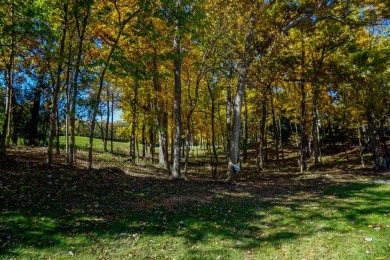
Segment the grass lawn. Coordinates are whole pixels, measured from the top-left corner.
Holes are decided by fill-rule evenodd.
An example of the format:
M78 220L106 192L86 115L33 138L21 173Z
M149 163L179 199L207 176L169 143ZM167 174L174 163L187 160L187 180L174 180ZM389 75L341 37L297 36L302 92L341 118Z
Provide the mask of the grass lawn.
M114 153L128 154L129 152L129 142L118 142L114 141L113 143L113 147ZM76 144L79 149L84 150L88 150L89 144L89 137L77 136L76 137ZM98 138L94 138L93 147L95 152L103 152L104 150L104 143L102 139ZM65 149L65 142L66 144L65 136L60 136L60 144L61 148ZM107 146L108 151L110 151L111 143L109 140ZM70 143L70 139L69 137L69 141Z
M120 142L114 141L113 146L114 154L129 154L129 150L130 142ZM89 144L89 137L76 136L76 144L79 149L84 151L88 150ZM205 148L201 149L198 147L191 147L190 156L195 157L201 157L210 156L206 153L208 152ZM103 153L104 149L104 143L102 139L98 138L94 138L93 147L94 152ZM65 150L65 136L60 136L60 147ZM142 150L143 146L142 144L138 144L140 154L142 154ZM110 151L111 143L112 142L108 141L107 149ZM156 156L158 157L159 147L155 147ZM222 153L221 149L217 149L219 153ZM148 147L147 153L150 152ZM170 149L168 151L170 154Z
M258 174L255 179L243 181L244 175L235 186L219 181L192 178L191 182L173 181L163 176L135 174L132 167L124 169L103 167L90 173L81 167L70 169L58 164L49 168L44 165L45 149L19 148L0 160L0 259L10 258L99 259L259 259L390 259L390 184L376 184L378 179L387 179L385 175L380 176L361 171L348 172L335 169L324 173L280 173L270 172Z

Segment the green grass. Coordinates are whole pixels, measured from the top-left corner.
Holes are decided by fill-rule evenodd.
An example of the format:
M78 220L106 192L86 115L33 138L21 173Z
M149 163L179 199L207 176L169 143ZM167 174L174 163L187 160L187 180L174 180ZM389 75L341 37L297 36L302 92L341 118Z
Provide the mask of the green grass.
M129 152L129 142L120 142L114 141L113 143L113 147L114 153L128 154ZM89 137L76 136L76 144L78 149L84 150L88 150L89 144ZM93 145L93 150L97 152L103 152L104 150L104 143L102 139L98 138L94 138ZM60 147L64 149L66 140L65 141L65 136L60 136ZM111 143L109 140L107 146L108 151L110 151Z
M0 179L5 186L0 192L0 198L4 200L0 216L0 256L4 259L10 258L29 259L45 258L66 259L72 257L83 259L109 258L114 259L257 259L390 259L390 185L362 183L323 183L303 189L294 179L285 190L272 186L267 190L246 186L234 186L209 182L174 182L164 179L146 178L106 172L76 172L60 171L32 173L23 177L10 169L11 174Z
M113 146L114 154L129 154L129 142L120 142L114 141ZM88 150L89 144L89 137L76 136L76 144L78 149L83 150ZM190 151L190 156L194 157L198 157L198 155L201 160L204 157L209 157L208 151L204 149L200 149L199 147L193 147ZM98 138L94 138L93 146L93 150L96 152L103 153L104 149L104 144L102 139ZM65 150L65 136L60 136L60 147ZM140 155L142 152L143 144L138 144ZM107 147L108 151L110 151L111 144L109 140ZM155 149L157 157L159 149L157 146ZM219 154L223 154L223 151L220 149L218 149ZM149 150L146 152L149 153ZM149 147L146 149L150 149ZM169 151L170 154L170 148Z

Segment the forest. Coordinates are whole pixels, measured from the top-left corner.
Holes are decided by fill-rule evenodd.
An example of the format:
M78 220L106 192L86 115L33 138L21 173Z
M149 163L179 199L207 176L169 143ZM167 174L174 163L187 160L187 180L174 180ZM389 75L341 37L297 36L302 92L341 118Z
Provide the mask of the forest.
M0 201L0 256L28 258L73 257L106 259L111 258L204 259L206 252L211 259L260 259L257 257L291 259L363 258L384 259L389 256L390 214L389 140L390 135L390 1L383 0L131 0L0 0ZM370 237L356 238L359 242L372 242L372 236L378 235L371 246L344 244L341 230L365 229ZM162 246L174 237L181 247ZM324 244L333 237L340 239L329 247ZM303 236L313 238L309 244L303 243ZM322 232L328 238L317 238Z

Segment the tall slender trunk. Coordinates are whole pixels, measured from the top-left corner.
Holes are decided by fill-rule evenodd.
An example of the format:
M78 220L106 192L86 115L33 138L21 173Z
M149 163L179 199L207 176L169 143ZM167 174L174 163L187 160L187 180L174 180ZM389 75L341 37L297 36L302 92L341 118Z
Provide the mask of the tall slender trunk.
M110 137L111 143L111 154L113 154L114 153L113 148L114 131L114 91L112 91L111 96L111 133Z
M232 138L231 140L232 134L232 125L231 120L232 122L232 116L233 108L231 90L231 86L227 86L226 91L226 145L225 143L226 147L225 149L227 152L227 157L229 157L230 150L231 144ZM201 142L202 140L202 135L201 137Z
M379 171L380 167L380 158L381 160L379 153L379 138L378 129L374 112L368 110L367 114L369 135L371 143L371 148L375 169L375 171Z
M47 150L47 164L50 165L53 163L53 151L52 153L53 147L53 141L55 134L55 130L56 114L57 116L56 110L57 112L56 102L54 102L55 97L53 96L56 94L52 93L51 100L51 110L49 122L49 134ZM52 86L52 90L54 87L55 86Z
M173 164L174 150L174 132L172 128L170 139L171 139L171 144L170 148L171 152L170 155L170 163ZM172 121L174 121L174 116L172 112Z
M306 131L306 94L304 85L305 85L303 80L302 79L300 83L301 87L301 148L300 146L301 152L300 164L301 166L301 172L307 171L307 166L308 146L308 137Z
M380 123L380 130L379 128L380 136L380 141L382 148L382 168L383 170L387 170L389 166L388 164L389 162L389 155L387 145L386 139L387 140L385 133L385 118L381 118Z
M58 98L61 88L61 76L63 68L62 67L64 59L65 43L67 30L68 18L68 5L66 2L64 5L64 21L62 34L60 46L59 59L55 83L53 83L52 91L51 96L51 105L52 111L51 109L50 125L49 140L47 154L47 163L50 165L53 161L52 148L53 144L53 140L56 135L56 128L58 117ZM59 145L57 151L59 155Z
M136 84L134 88L134 96L132 102L132 123L131 142L131 151L132 163L135 164L136 162L136 138L137 118L137 112L138 92L138 82L137 77L139 76L136 76Z
M107 107L106 124L105 130L104 147L104 152L107 153L108 151L107 147L109 135L109 131L110 113L110 92L108 87L106 93L107 97L107 101L106 103Z
M190 75L188 71L187 79L188 77L188 98L191 104L190 105L190 109L187 115L186 122L186 132L187 130L185 145L185 149L183 149L185 160L185 164L184 171L185 179L188 180L188 167L189 157L190 147L192 136L191 121L192 123L192 116L196 108L199 97L199 90L201 79L203 75L202 71L197 74L197 76L195 86L195 95L193 99L191 98L191 94L190 90L191 88L191 84Z
M146 153L146 143L145 132L146 128L145 123L142 123L141 137L142 141L141 139L142 147L142 158L145 159Z
M240 124L241 120L241 113L245 89L249 68L253 60L252 45L254 28L255 24L255 14L252 12L250 15L250 24L249 28L247 32L245 43L245 51L241 59L241 63L239 64L238 75L238 84L236 93L235 97L235 101L233 113L232 138L232 140L229 151L228 166L228 180L232 183L236 178L236 170L238 161L239 153Z
M207 84L211 100L211 119L212 137L212 141L211 139L212 145L213 154L212 167L212 178L215 179L216 177L217 170L218 164L218 156L216 148L215 126L215 100L212 89L211 89L209 81L208 84Z
M218 148L220 143L221 145L222 143L222 148L224 153L226 153L226 139L225 139L227 135L226 136L225 128L223 126L223 119L221 114L222 110L221 107L221 103L219 103L217 102L218 107L216 111L217 111L218 115L218 122L221 127L220 128L221 134L219 135L220 139L218 142Z
M185 178L188 179L188 166L189 160L190 144L192 136L191 127L191 116L187 115L186 129L187 135L186 133L185 146L185 157L184 172Z
M155 136L155 133L153 125L150 125L149 130L150 147L150 162L153 163L155 155L155 145L156 147L155 138L156 140Z
M263 147L265 146L266 140L265 135L267 116L267 103L266 94L267 90L265 89L263 94L264 98L263 102L262 103L262 117L260 125L260 131L258 151L257 160L258 169L261 170L262 170L264 166L263 157Z
M170 165L168 161L168 114L165 108L164 100L162 97L162 88L160 79L159 74L157 60L158 55L156 46L154 46L153 67L153 85L154 91L156 91L158 95L156 102L156 114L157 122L158 128L157 126L159 141L159 164L166 169L167 172L170 172Z
M279 148L279 131L276 121L276 115L274 106L273 95L273 91L270 84L269 86L268 84L267 88L269 92L270 96L271 109L272 113L272 118L274 134L274 141L276 154L277 164L277 171L280 171L280 167Z
M58 109L57 107L56 125L56 130L55 134L56 140L56 155L60 155L60 121Z
M31 130L29 134L29 139L28 144L31 145L35 146L37 145L38 133L38 126L41 97L43 88L44 88L43 83L44 74L42 72L39 76L37 85L34 91L34 96L33 105L31 109L31 120L30 122Z
M364 167L365 166L364 157L362 142L361 138L362 132L361 128L360 127L360 123L358 129L358 134L359 150L359 154L362 167Z
M318 167L319 165L319 131L318 126L319 100L319 87L316 83L313 87L313 109L312 113L313 117L312 129L313 145L313 154L315 166Z
M11 47L9 64L6 64L6 69L5 74L7 87L6 96L6 113L1 136L0 141L0 155L5 155L7 147L10 145L11 136L11 132L13 104L12 100L14 95L13 91L14 75L14 62L15 50L16 36L14 27L15 19L15 4L13 0L11 2L11 21L12 25L11 38Z
M83 44L85 39L85 35L89 18L91 6L88 3L86 13L82 20L81 25L81 29L79 22L79 14L75 14L77 30L79 38L77 49L77 56L76 61L74 65L75 72L74 77L72 84L72 91L70 113L70 133L71 137L70 148L69 165L72 167L76 160L76 142L75 138L76 124L76 112L78 92L79 78L80 69L82 60L83 50Z
M73 44L69 43L68 50L68 58L67 65L66 80L65 84L66 90L66 107L65 105L66 110L65 121L65 142L66 158L66 162L68 165L70 160L69 157L69 130L70 110L70 75L72 55L72 45Z
M300 172L307 171L307 167L308 147L308 137L306 131L306 97L305 82L304 77L305 57L305 49L304 40L302 37L301 46L301 65L300 63L301 71L300 89L301 99L301 123L300 121L301 127L301 145L300 150L301 148L300 165Z
M244 135L243 142L243 162L246 163L247 161L248 143L248 110L246 94L244 92L244 124L243 135Z
M176 179L180 178L181 151L181 135L182 131L181 118L181 52L179 31L180 31L179 25L179 21L177 19L175 27L174 46L174 52L175 56L174 61L174 76L175 86L174 103L175 125L176 129L174 145L174 157L172 174L172 178ZM181 0L176 0L175 3L177 9L181 8Z
M277 123L278 125L278 129L280 144L280 148L282 159L282 163L284 164L285 157L284 154L284 150L282 134L282 125L280 115ZM280 114L280 111L279 112Z

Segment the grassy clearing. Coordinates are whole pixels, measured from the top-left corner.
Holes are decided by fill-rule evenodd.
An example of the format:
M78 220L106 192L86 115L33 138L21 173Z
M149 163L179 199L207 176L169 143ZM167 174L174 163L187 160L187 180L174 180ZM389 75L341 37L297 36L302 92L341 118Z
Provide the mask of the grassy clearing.
M31 153L16 151L0 161L0 199L1 203L0 226L0 258L47 258L64 259L74 257L81 259L110 258L165 259L390 259L390 185L372 183L379 177L360 172L335 171L324 174L304 174L270 173L259 175L255 181L239 182L235 185L195 179L189 182L174 182L166 178L133 174L131 167L128 174L116 168L102 168L91 173L81 168L68 169L60 165L48 169L41 162L45 155L43 150L31 157Z
M113 146L114 154L128 154L129 150L130 142L120 142L114 141ZM89 144L89 137L76 136L76 144L79 150L88 150ZM208 152L205 148L201 149L198 147L191 147L190 154L193 157L202 157L209 156ZM93 148L94 152L103 153L104 149L104 143L102 139L98 138L94 138ZM65 150L65 136L60 136L60 147ZM142 152L143 146L142 144L138 144L140 155ZM110 152L111 143L109 140L107 148ZM155 150L157 157L160 148L156 147ZM151 152L149 147L147 153ZM219 153L223 153L222 152L219 148ZM25 145L22 142L21 145Z
M113 143L113 147L114 153L118 154L128 154L129 150L129 142L118 142L114 141ZM78 149L84 150L88 150L89 144L89 137L76 136L76 144ZM95 152L103 152L104 150L104 144L103 140L98 138L94 138L93 147ZM65 136L60 136L60 146L63 150L65 147L65 142L66 144ZM107 145L107 149L110 151L111 144L110 140Z

